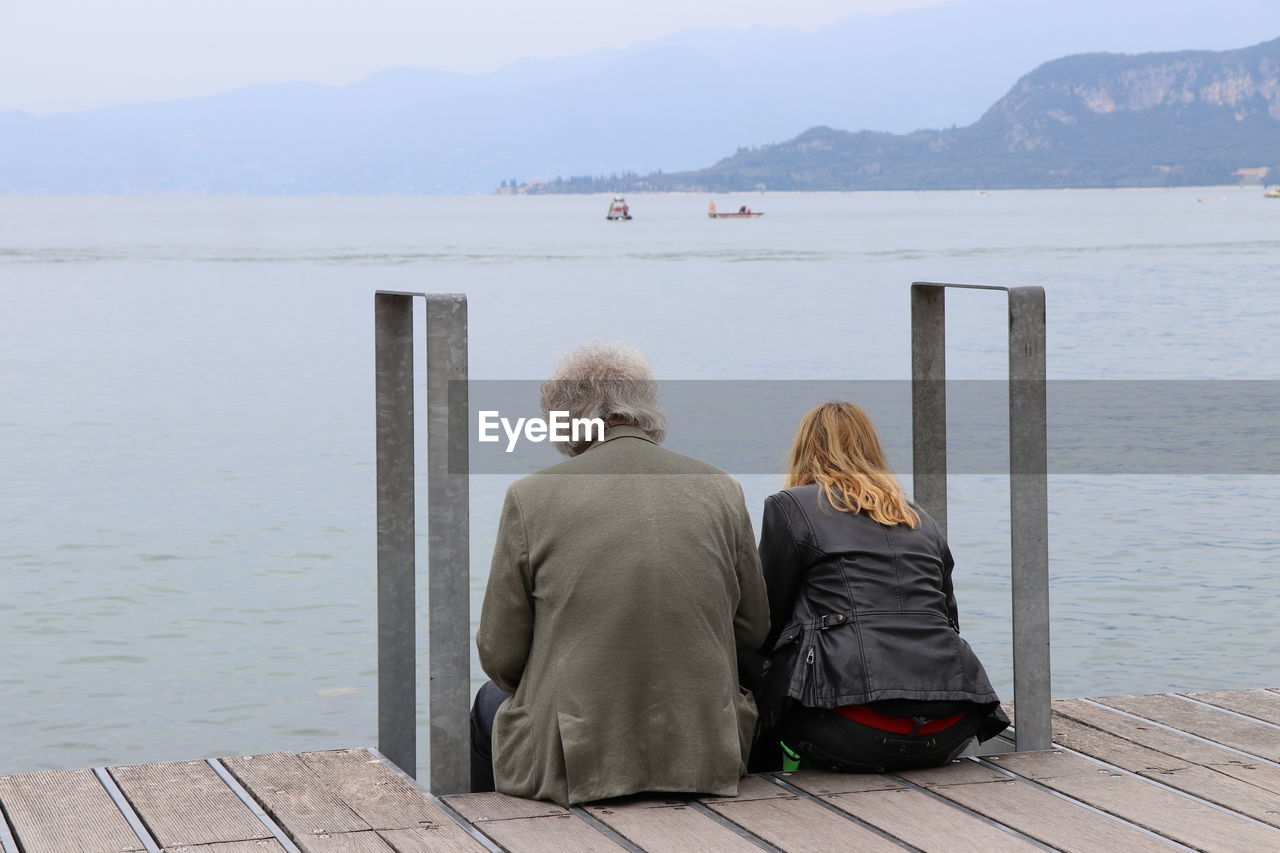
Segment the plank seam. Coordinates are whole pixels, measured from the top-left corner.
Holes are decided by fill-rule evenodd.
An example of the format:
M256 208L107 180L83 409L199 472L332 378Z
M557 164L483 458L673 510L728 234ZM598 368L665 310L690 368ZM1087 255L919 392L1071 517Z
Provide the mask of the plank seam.
M579 806L570 806L569 811L582 819L594 829L631 853L645 853L644 850L616 831L599 820Z
M1196 705L1209 708L1216 711L1243 719L1253 723L1259 723L1273 728L1280 729L1280 726L1270 721L1230 709L1219 706L1212 703L1181 694L1165 694Z
M515 821L534 821L550 819L562 819L568 816L573 816L573 807L565 813L556 813L488 820L484 821L484 825L495 825ZM503 845L495 838L490 838L491 845L486 845L493 849L492 845L497 845L496 849L505 853L510 853L510 848ZM638 848L624 846L624 849L646 853ZM483 833L484 829L480 826L475 826L477 830Z
M695 810L707 816L723 827L758 847L771 853L784 853L780 849L742 827L695 799L688 800L688 804Z
M136 812L106 767L97 767L92 771L102 787L106 790L113 802L148 853L161 853L160 848L143 820Z
M426 799L437 807L451 820L461 828L470 836L492 853L502 853L502 849L444 801L428 790L412 776L390 760L377 747L362 747L371 755L381 760L388 769L421 793Z
M1225 772L1220 768L1235 766L1241 767L1252 766L1244 764L1235 765L1206 763L1189 759L1170 751L1169 748L1159 748L1138 742L1116 733L1076 718L1063 716L1072 723L1099 733L1119 739L1132 746L1150 751L1185 764L1187 769L1196 768L1208 770L1232 781L1251 786L1269 794L1275 794L1275 791L1252 780ZM1208 745L1229 749L1228 747L1209 741ZM1189 733L1184 733L1173 728L1174 732L1187 735L1188 740L1192 739ZM1089 755L1098 760L1105 760L1097 756ZM1258 763L1271 763L1263 761ZM1195 739L1199 742L1203 739ZM1066 749L1070 747L1060 747Z
M1158 721L1100 703L1091 699L1083 698L1079 700L1104 710L1125 716L1178 734L1234 753L1248 759L1253 763L1260 763L1280 767L1280 763L1239 749Z
M1046 785L1037 780L997 765L989 764L990 767L1007 774L1012 779L1025 782L1055 797L1106 819L1120 824L1128 828L1183 850L1194 851L1197 849L1148 829L1124 818L1113 814Z
M1144 835L1151 837L1180 849L1197 853L1197 849L1161 834L1148 829L1124 818L1101 809L1081 800L1045 785L1039 781L1001 766L982 762L993 769L1007 774L1011 778L1025 782L1055 797L1110 821L1113 821Z
M502 853L502 849L445 802L433 794L427 793L428 799L434 804L451 820L458 825L471 837L492 853ZM398 767L394 769L399 771Z
M302 853L285 830L276 823L266 812L263 808L218 759L206 759L206 762L222 780L227 787L249 808L257 818L272 834L288 853Z
M1212 802L1190 793L1172 787L1153 778L1140 775L1113 764L1070 748L1059 746L1062 751L1098 762L1108 768L1114 769L1118 773L1169 791L1177 795L1194 801L1229 815L1235 816L1276 833L1280 834L1280 828L1276 827L1224 806Z
M15 831L10 823L2 802L0 802L0 849L5 853L22 853L20 848L16 839Z
M1125 742L1186 762L1186 766L1169 771L1157 770L1149 770L1145 772L1129 771L1098 756L1068 747L1059 745L1060 749L1076 753L1106 764L1124 772L1136 775L1143 780L1167 787L1174 788L1159 781L1158 777L1146 775L1149 772L1157 773L1162 777L1168 776L1176 778L1177 774L1183 770L1197 769L1209 771L1216 778L1253 788L1265 795L1275 796L1276 792L1269 788L1254 784L1251 780L1242 778L1223 772L1220 767L1232 765L1215 765L1198 763L1169 753L1129 741ZM1251 820L1257 820L1228 806L1222 806L1211 801L1205 801L1210 805L1225 808L1232 813ZM1177 792L1185 796L1201 799L1198 795L1176 787ZM1274 829L1280 829L1276 824L1265 824Z
M983 814L934 792L930 789L895 774L889 773L885 775L899 780L912 788L920 791L932 798L1008 833L1038 848L1050 851L1057 851L1057 849ZM986 784L984 783L961 783L965 784Z
M770 774L761 774L761 777L767 780L802 799L807 799L815 802L823 808L836 814L843 819L860 826L876 835L913 853L928 853L898 838L819 797L777 778Z

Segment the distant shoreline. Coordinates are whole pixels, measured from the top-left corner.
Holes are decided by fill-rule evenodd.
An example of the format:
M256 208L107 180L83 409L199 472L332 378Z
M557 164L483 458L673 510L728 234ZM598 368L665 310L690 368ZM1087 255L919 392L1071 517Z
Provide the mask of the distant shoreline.
M1056 192L1102 192L1133 191L1149 192L1199 190L1233 190L1262 192L1269 184L1210 184L1154 187L1044 187L945 189L850 189L798 190L630 190L623 192L605 191L550 193L505 193L490 192L456 193L370 194L304 193L184 193L180 192L154 193L58 193L0 192L0 199L90 199L97 200L120 199L291 199L362 200L467 198L471 199L552 197L561 196L600 197L617 195L640 196L712 196L857 195L948 194Z

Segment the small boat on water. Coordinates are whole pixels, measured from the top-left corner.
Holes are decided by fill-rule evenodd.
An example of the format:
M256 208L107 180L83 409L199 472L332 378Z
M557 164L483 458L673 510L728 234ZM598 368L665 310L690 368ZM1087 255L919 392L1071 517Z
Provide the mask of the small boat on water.
M728 218L753 218L763 216L763 212L752 211L745 205L741 206L737 212L718 212L715 203L711 202L708 206L708 217L713 219Z
M628 221L633 218L629 212L629 207L622 196L615 196L610 206L606 219L610 221Z
M1268 188L1264 193L1264 198L1280 198L1280 186Z

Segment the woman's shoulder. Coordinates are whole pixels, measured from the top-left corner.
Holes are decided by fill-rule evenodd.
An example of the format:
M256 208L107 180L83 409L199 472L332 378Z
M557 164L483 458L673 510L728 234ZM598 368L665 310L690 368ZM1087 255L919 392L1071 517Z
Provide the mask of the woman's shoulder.
M785 512L788 516L795 515L806 516L809 510L818 508L824 498L821 488L815 484L795 486L781 490L766 498L766 505L772 504Z
M766 498L764 524L775 529L786 529L793 540L800 544L812 547L816 546L816 536L811 516L821 498L821 489L816 485L805 485L787 488L779 491Z
M783 489L770 496L770 499L781 500L798 500L805 497L813 498L821 493L821 488L816 484L806 484Z
M930 532L940 539L944 539L940 527L934 519L918 503L913 500L908 500L908 505L916 512L919 517L920 521L918 528Z

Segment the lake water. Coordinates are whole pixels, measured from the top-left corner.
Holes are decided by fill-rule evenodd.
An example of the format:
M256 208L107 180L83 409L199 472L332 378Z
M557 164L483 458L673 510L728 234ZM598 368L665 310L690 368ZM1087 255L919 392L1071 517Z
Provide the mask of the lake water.
M369 744L375 739L372 291L464 291L470 299L472 377L482 380L541 379L559 352L588 338L625 339L645 349L663 379L722 381L902 380L909 377L909 283L914 280L1044 285L1048 299L1051 380L1280 380L1280 205L1251 188L1136 191L778 194L716 198L721 210L746 203L767 213L755 221L708 221L705 196L632 196L632 223L605 223L606 197L309 198L0 197L0 645L0 772ZM1051 477L1054 693L1063 696L1280 685L1280 479L1272 466L1227 465L1190 448L1185 469L1151 474L1106 465ZM1004 695L1010 698L1007 477L979 470L952 478L950 516L962 626ZM949 372L953 378L1002 380L1006 366L1004 297L966 292L949 296ZM510 476L492 472L472 478L473 613L477 615L500 498ZM1209 425L1235 423L1234 407L1188 391L1185 412ZM756 466L741 473L753 517L780 478ZM751 435L751 410L735 413L719 428ZM1275 432L1257 426L1259 453L1275 453Z

